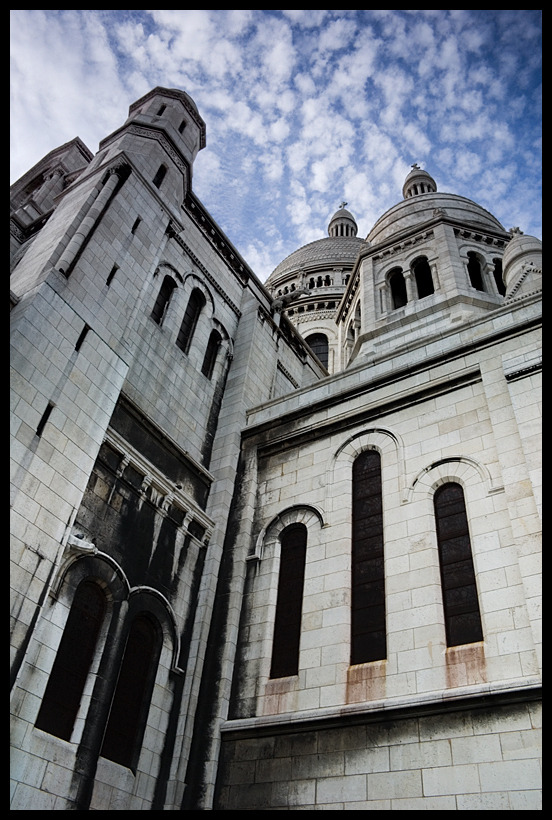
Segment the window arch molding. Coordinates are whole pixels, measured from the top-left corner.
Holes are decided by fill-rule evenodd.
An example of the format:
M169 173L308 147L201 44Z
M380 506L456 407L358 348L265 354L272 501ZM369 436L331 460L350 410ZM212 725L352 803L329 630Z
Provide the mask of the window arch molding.
M266 557L273 557L278 549L280 533L291 524L302 524L306 526L308 535L326 525L323 515L320 509L312 505L302 505L298 504L290 507L277 514L266 527L262 529L256 540L253 552L248 557L248 561L260 561Z
M405 488L404 502L413 501L416 494L432 495L438 487L445 483L459 483L465 491L471 494L472 488L477 488L478 496L489 495L504 491L504 487L494 480L488 468L483 464L469 457L463 456L454 456L439 460L421 469L414 477Z
M204 309L206 316L210 319L214 318L215 310L215 306L213 297L210 290L206 285L202 278L193 273L189 273L185 275L183 282L185 298L184 301L186 301L194 290L198 290L202 293L205 300L205 305Z
M333 517L344 512L342 503L339 499L350 496L352 481L352 466L357 457L366 449L375 449L380 453L384 474L384 482L387 478L388 466L396 465L392 473L396 478L396 490L403 493L405 480L404 445L399 435L385 428L374 427L355 433L345 440L337 449L333 455L327 471L329 478L325 490L325 504L324 509ZM335 514L333 510L334 502L336 507Z
M71 554L61 567L50 594L52 598L66 602L72 600L75 591L80 582L86 579L94 580L105 590L108 600L115 601L127 600L130 593L130 586L127 578L120 565L109 556L98 551L93 555L79 555Z

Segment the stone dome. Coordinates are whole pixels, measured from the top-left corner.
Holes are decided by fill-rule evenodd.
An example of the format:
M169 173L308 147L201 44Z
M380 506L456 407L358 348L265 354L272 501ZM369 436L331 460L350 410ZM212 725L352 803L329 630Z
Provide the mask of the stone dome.
M438 193L435 181L428 172L422 169L415 163L406 178L402 188L403 200L392 207L379 218L369 233L367 239L372 245L385 241L403 231L430 221L440 215L445 215L475 229L506 233L505 229L493 215L475 202L464 197L448 193Z
M369 233L367 238L371 245L377 244L403 231L430 221L440 215L445 215L467 226L471 226L475 229L506 233L505 229L501 224L492 214L476 203L464 197L448 193L439 193L435 192L411 196L395 205L379 218Z
M304 245L287 256L274 270L267 279L267 287L274 286L284 277L291 273L302 271L307 274L314 270L336 267L352 268L361 247L365 245L365 241L357 236L358 226L353 216L344 206L345 202L333 215L328 225L328 236Z
M360 237L327 237L310 243L293 252L281 262L269 276L267 283L273 283L282 276L303 269L307 272L311 269L336 265L352 267L358 255L360 249L365 243Z

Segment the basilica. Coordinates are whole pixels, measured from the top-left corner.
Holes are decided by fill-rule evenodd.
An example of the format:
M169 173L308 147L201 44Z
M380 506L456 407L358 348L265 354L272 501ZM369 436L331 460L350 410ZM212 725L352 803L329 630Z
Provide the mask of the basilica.
M11 494L10 577L11 810L539 810L541 806L541 241L517 228L506 229L490 212L468 198L439 190L429 171L413 165L395 202L362 238L346 201L320 226L320 238L292 252L262 284L193 191L193 163L206 142L206 125L188 93L158 86L130 105L126 120L92 152L78 137L53 150L10 189Z

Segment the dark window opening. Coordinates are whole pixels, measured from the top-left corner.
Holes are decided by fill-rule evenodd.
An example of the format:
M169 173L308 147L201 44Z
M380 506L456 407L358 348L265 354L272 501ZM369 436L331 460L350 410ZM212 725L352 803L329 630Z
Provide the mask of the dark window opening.
M182 134L186 127L186 121L184 120L182 120L178 129L179 133L181 133Z
M56 656L35 725L39 729L69 742L80 705L86 681L92 662L100 630L106 611L106 598L102 589L95 583L89 580L83 580L77 589Z
M112 281L115 276L118 269L118 265L114 265L109 274L106 280L106 285L109 287Z
M292 524L285 528L280 536L281 546L280 565L270 678L278 678L298 674L302 607L307 537L306 527L301 524Z
M75 351L79 351L87 335L90 328L87 324L85 324L80 334L75 346Z
M206 303L205 297L200 290L194 289L191 294L184 316L176 341L177 346L185 353L188 353L201 311Z
M494 266L493 273L498 292L500 295L504 296L506 293L506 288L503 280L502 259L496 257L493 261Z
M165 276L158 295L156 302L152 311L151 316L157 324L161 325L165 317L172 294L176 287L176 283L169 275Z
M166 105L162 104L164 105L161 105L157 112L157 116L161 116L164 112L166 109Z
M134 235L141 221L141 217L137 217L132 227L131 232Z
M206 350L204 359L201 370L206 377L210 379L212 376L218 352L222 341L222 337L218 331L213 330L210 335L209 341Z
M153 180L153 185L158 188L159 188L167 172L167 168L163 163L159 168Z
M327 370L328 367L329 355L329 348L328 339L324 334L318 333L316 334L312 334L306 337L306 342L317 357Z
M447 483L438 488L434 496L434 504L440 565L443 602L447 644L449 646L471 643L483 640L482 628L465 503L462 487L456 483Z
M351 623L351 664L356 664L386 659L386 629L383 528L383 509L380 454L374 450L366 450L357 457L353 465L353 513L352 536L352 600Z
M142 744L161 647L161 628L147 614L141 613L134 619L130 628L101 751L101 756L135 771Z
M407 304L407 297L406 286L402 270L396 269L390 274L389 281L391 292L393 310L397 309Z
M476 290L484 292L483 276L482 274L481 265L474 252L468 252L468 271L470 283Z
M41 418L37 427L36 434L40 437L49 418L51 413L54 406L52 403L48 403L48 404Z
M431 272L429 264L426 258L422 258L415 261L413 265L413 270L417 288L418 298L423 298L434 293L434 286Z

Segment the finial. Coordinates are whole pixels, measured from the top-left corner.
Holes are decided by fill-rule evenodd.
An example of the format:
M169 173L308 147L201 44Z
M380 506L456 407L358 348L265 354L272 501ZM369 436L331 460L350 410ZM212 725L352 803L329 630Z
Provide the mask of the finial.
M411 168L414 170L420 170L418 163L415 163L411 165Z
M345 206L349 203L345 201L342 201L340 204L339 208L341 209L345 208Z

